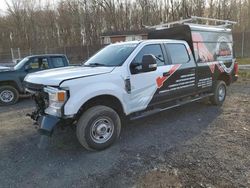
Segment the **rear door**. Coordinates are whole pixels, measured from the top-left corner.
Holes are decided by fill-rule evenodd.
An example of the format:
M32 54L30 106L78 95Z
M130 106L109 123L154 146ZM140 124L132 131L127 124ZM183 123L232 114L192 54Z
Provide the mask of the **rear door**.
M197 84L196 75L196 64L192 55L191 51L188 46L183 43L165 43L164 45L171 62L170 62L173 68L168 72L164 75L168 78L166 83L160 88L159 93L163 99L167 99L178 98L185 96L191 95L191 94L196 92L196 82Z

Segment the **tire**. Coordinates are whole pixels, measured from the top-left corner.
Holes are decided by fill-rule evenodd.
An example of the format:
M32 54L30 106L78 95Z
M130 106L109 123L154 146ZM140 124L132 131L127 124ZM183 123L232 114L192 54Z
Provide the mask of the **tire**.
M76 134L79 141L82 146L89 150L102 150L107 148L112 145L119 136L120 135L121 127L121 120L119 116L116 111L109 107L99 105L101 106L95 106L90 108L85 112L82 115L77 123Z
M213 91L214 95L210 97L210 102L215 105L220 106L222 105L225 100L227 92L226 85L224 81L218 80L215 85Z
M7 86L8 85L4 86L0 86L0 105L5 105L3 106L15 104L18 101L19 97L19 93L16 88L12 86Z

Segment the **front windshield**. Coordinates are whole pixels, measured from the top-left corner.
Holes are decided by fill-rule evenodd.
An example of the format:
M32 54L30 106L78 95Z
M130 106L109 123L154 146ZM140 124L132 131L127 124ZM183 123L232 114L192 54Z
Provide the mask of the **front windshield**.
M138 43L129 43L123 44L116 44L107 46L101 50L84 63L84 66L119 66L123 64L130 54L131 54L138 44Z
M30 59L27 58L25 58L21 60L18 64L14 66L14 70L18 70L22 68L25 63Z

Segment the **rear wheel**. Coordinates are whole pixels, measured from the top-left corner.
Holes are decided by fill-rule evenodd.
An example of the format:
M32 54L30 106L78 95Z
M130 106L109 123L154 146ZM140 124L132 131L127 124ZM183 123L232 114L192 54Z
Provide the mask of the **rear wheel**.
M102 150L108 147L113 144L118 137L119 137L121 128L121 121L119 116L116 111L115 112L112 108L105 106L95 106L90 108L80 117L80 118L77 124L77 129L76 131L77 137L82 146L89 150Z
M214 95L210 97L210 100L212 104L216 105L221 106L225 100L227 91L226 90L226 85L224 81L218 80L213 90Z
M12 86L0 86L0 105L8 105L15 104L18 100L19 98L19 94L16 88Z

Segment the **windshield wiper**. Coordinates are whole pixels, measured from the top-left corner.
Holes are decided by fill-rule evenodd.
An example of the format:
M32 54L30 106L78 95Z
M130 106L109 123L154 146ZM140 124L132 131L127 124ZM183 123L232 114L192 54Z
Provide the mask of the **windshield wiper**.
M85 65L84 63L84 66L96 67L94 66L107 66L105 64L97 63L92 63Z

